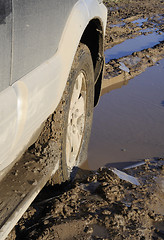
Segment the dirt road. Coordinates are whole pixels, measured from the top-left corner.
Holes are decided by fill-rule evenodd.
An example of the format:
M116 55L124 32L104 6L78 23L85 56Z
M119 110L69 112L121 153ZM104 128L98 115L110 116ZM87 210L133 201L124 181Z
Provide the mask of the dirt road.
M68 239L106 239L119 240L124 239L129 240L136 239L134 240L164 239L164 159L145 159L141 165L126 169L121 172L115 169L101 168L97 171L79 170L76 179L72 182L67 183L61 186L46 186L18 223L9 236L8 240L17 240L28 239L42 240L59 239L63 240ZM105 47L106 63L106 70L103 88L106 89L108 80L115 77L122 76L127 80L132 78L142 72L148 67L156 64L158 60L164 58L164 1L156 0L117 0L113 1L103 0L108 9L108 18ZM145 45L141 44L131 51L124 51L116 53L117 49L114 48L127 41L142 36L141 43L145 41L145 36L150 36L154 39ZM123 45L124 50L127 47ZM114 53L111 52L113 48Z

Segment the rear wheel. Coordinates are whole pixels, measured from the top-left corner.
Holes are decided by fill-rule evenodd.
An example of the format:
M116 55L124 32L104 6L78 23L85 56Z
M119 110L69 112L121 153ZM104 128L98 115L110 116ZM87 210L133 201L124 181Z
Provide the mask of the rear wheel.
M61 113L56 117L56 121L60 122L61 128L62 130L60 142L61 150L61 160L57 178L61 178L62 175L63 182L64 181L71 177L70 176L74 167L79 165L84 162L87 158L87 152L92 123L93 110L94 102L94 76L93 65L91 55L89 50L87 46L83 44L80 44L77 50L72 66L64 93L56 112Z

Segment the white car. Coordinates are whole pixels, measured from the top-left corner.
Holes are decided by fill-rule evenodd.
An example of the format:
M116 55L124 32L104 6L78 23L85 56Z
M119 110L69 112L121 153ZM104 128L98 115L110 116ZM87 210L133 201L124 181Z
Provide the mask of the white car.
M0 229L0 240L5 239L14 226L48 180L53 177L56 182L66 181L72 175L74 167L86 160L87 149L91 128L93 107L97 102L100 94L104 62L104 55L103 42L106 23L107 11L101 0L0 0L0 116Z

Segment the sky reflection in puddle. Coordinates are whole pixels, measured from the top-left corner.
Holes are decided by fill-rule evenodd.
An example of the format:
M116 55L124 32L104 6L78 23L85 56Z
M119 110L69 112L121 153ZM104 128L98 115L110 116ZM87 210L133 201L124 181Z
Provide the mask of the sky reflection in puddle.
M164 33L162 32L159 34L155 32L152 33L147 35L142 35L137 37L133 39L129 39L120 44L116 45L113 47L105 51L105 62L107 63L112 59L117 59L125 56L130 55L134 52L140 51L144 49L150 48L154 46L164 40Z
M142 19L137 19L131 22L134 23L135 25L135 22L138 26L142 26L143 23L148 21L148 18L140 18Z
M124 22L122 22L118 24L112 24L109 26L113 28L116 27L122 27L126 25Z

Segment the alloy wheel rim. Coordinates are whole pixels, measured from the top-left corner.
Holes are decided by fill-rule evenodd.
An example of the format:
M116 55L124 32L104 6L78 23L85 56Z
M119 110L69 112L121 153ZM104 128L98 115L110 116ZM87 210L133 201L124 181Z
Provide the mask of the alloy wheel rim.
M83 72L81 71L78 75L75 81L75 83L72 95L70 105L68 117L68 121L66 137L66 160L68 167L72 169L76 164L77 157L81 146L84 132L85 121L86 115L86 85L85 76Z

